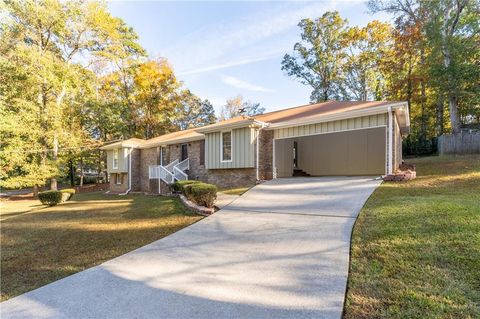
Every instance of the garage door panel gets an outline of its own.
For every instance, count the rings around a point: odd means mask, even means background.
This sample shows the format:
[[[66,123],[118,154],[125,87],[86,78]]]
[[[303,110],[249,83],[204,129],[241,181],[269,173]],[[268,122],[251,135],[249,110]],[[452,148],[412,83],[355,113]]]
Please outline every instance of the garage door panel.
[[[313,176],[336,175],[379,175],[385,173],[385,165],[386,143],[385,135],[386,131],[384,127],[364,129],[333,133],[315,135],[281,140],[276,141],[283,145],[293,145],[293,141],[297,141],[298,145],[299,163],[299,168]],[[291,176],[292,170],[293,157],[291,148],[283,147],[279,147],[276,151],[276,158],[282,158],[281,163],[277,163],[277,171],[282,173],[278,176]],[[288,153],[279,153],[284,151]]]
[[[352,134],[348,134],[348,156],[347,158],[348,162],[347,166],[349,175],[359,172],[363,171],[368,164],[368,158],[366,150],[368,146],[367,135],[367,130],[359,130]]]
[[[372,174],[385,174],[386,143],[386,132],[385,128],[379,128],[373,129],[365,130],[367,134],[367,152],[368,156],[367,167],[367,173]]]

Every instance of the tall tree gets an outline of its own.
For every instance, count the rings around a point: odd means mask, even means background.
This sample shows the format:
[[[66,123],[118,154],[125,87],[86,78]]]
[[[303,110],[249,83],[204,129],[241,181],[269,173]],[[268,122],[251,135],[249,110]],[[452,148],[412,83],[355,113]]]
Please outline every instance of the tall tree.
[[[96,57],[123,37],[121,30],[123,24],[121,20],[110,16],[105,4],[96,2],[67,2],[51,0],[47,1],[7,1],[2,3],[1,42],[2,61],[8,61],[1,66],[25,76],[21,78],[8,77],[12,82],[5,85],[5,90],[11,91],[13,86],[20,94],[7,94],[10,98],[2,105],[5,122],[22,123],[28,118],[32,134],[24,134],[20,131],[2,131],[2,135],[8,135],[6,145],[2,145],[3,150],[2,154],[8,154],[8,148],[14,148],[19,158],[16,165],[7,165],[1,181],[3,185],[21,184],[25,186],[43,185],[46,178],[51,178],[51,188],[56,189],[58,169],[62,162],[60,151],[76,149],[85,136],[82,125],[75,123],[80,118],[73,115],[72,108],[76,108],[83,94],[81,81],[85,78],[83,73],[85,60]],[[29,146],[39,146],[33,150]],[[31,116],[26,116],[27,111]]]
[[[162,59],[148,61],[138,66],[134,75],[134,112],[137,130],[134,135],[147,139],[176,130],[172,124],[179,115],[175,111],[176,106],[181,102],[181,95],[179,91],[181,84],[177,80],[171,67],[166,59]]]
[[[346,34],[345,40],[348,44],[346,58],[344,63],[342,63],[343,85],[345,88],[345,98],[363,101],[370,100],[380,100],[384,98],[386,82],[382,68],[382,64],[390,53],[392,42],[392,29],[390,24],[381,22],[374,20],[362,28],[358,27],[349,28]]]
[[[302,19],[298,26],[302,29],[301,39],[303,40],[294,45],[294,53],[285,55],[282,62],[282,70],[286,71],[287,75],[296,77],[302,83],[313,88],[310,99],[313,102],[325,101],[331,99],[338,99],[342,94],[342,81],[341,62],[345,57],[345,50],[347,43],[345,38],[347,21],[341,18],[338,12],[327,12],[321,17],[314,20],[308,19]]]
[[[256,115],[261,114],[265,111],[265,108],[261,107],[259,103],[255,103],[250,101],[244,101],[242,94],[237,96],[227,99],[226,104],[222,108],[219,115],[218,120],[226,120],[234,117],[243,115],[246,116],[252,116]]]
[[[207,100],[202,100],[187,89],[181,93],[181,101],[178,105],[176,111],[177,116],[174,122],[178,129],[183,130],[196,127],[199,127],[210,124],[215,123],[216,119],[214,109],[211,103]]]

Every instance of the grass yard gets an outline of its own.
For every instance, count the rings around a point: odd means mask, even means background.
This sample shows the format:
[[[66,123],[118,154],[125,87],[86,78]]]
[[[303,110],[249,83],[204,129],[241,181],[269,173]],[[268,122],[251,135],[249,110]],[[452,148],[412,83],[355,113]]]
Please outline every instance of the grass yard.
[[[76,194],[69,202],[53,207],[41,206],[40,201],[34,200],[2,201],[1,212],[1,300],[5,300],[96,265],[168,235],[201,219],[203,217],[191,213],[175,198],[136,195],[118,196],[99,193]]]
[[[350,271],[344,317],[348,319],[359,318],[480,318],[480,156],[465,156],[461,157],[432,157],[406,161],[417,165],[417,179],[406,183],[383,183],[368,200],[357,221],[353,232]]]
[[[243,194],[251,188],[254,186],[251,186],[249,187],[232,188],[228,189],[220,189],[219,192],[222,193],[229,195],[241,195]]]

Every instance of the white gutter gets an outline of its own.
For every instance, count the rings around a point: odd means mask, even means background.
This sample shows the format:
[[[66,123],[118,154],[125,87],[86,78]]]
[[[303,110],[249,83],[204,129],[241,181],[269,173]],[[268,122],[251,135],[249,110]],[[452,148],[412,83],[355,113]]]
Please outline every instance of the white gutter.
[[[163,147],[161,146],[159,147],[160,159],[160,166],[163,166]],[[161,193],[161,185],[160,170],[158,173],[158,190],[159,196]]]
[[[131,166],[132,162],[131,157],[132,149],[130,146],[129,150],[129,154],[128,157],[129,161],[128,168],[128,188],[124,193],[118,194],[121,195],[127,195],[131,190],[131,178],[132,180],[131,171]]]
[[[257,131],[256,142],[256,180],[259,181],[259,137],[261,128]]]
[[[388,107],[388,137],[389,141],[388,148],[388,157],[389,155],[388,162],[388,174],[392,174],[393,172],[392,166],[393,160],[393,133],[392,135],[393,124],[392,107]]]

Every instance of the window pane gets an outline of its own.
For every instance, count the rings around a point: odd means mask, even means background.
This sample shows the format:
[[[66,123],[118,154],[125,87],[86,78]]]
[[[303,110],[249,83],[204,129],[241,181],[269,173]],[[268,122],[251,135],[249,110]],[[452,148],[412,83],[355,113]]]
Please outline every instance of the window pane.
[[[113,168],[118,168],[118,150],[114,150],[113,155]]]
[[[222,154],[222,160],[226,161],[231,160],[231,132],[225,132],[223,133],[222,134],[222,141],[223,145]]]

